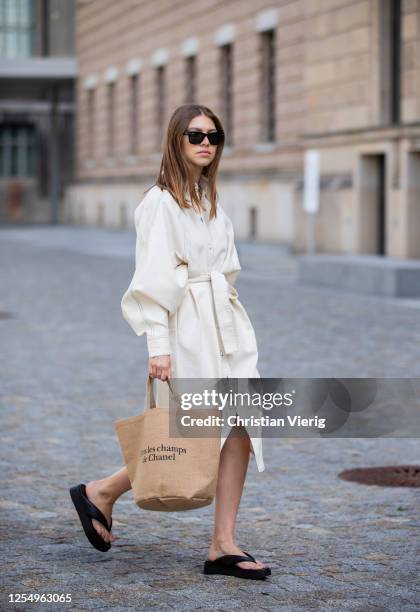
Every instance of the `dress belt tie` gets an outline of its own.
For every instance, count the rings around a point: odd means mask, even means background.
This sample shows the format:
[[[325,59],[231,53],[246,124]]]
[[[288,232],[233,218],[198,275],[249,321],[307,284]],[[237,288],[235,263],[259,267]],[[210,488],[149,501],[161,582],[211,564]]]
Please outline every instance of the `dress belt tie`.
[[[236,290],[227,280],[223,272],[213,271],[188,278],[188,283],[203,282],[211,282],[211,286],[217,321],[219,327],[224,353],[229,354],[238,349],[237,337],[234,322],[234,314],[230,300],[236,299],[238,295]]]

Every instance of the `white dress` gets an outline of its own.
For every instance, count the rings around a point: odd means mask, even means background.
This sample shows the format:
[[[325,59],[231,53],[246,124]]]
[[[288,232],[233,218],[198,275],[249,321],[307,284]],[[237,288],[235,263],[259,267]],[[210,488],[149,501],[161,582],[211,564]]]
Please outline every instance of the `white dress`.
[[[135,270],[132,280],[121,301],[123,317],[138,336],[146,333],[149,356],[171,355],[172,378],[261,378],[257,368],[258,352],[254,329],[233,285],[241,269],[234,241],[234,233],[231,221],[218,201],[216,218],[209,220],[210,204],[205,195],[201,200],[206,209],[202,215],[194,209],[181,209],[171,194],[155,185],[147,193],[135,210],[134,217],[137,236],[136,243]],[[254,454],[258,471],[264,471],[262,437],[254,426],[248,432],[252,443],[250,452]],[[166,382],[157,380],[156,404],[168,403],[169,388]],[[231,428],[222,430],[221,449]]]

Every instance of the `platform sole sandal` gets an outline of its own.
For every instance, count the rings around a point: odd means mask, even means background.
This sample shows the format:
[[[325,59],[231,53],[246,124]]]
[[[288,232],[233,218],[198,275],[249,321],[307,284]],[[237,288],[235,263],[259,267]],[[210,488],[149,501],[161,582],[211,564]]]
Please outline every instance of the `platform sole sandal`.
[[[93,519],[97,520],[109,531],[111,531],[112,525],[112,517],[109,526],[106,518],[96,505],[93,504],[86,495],[86,488],[85,484],[80,484],[69,489],[70,495],[77,512],[86,536],[93,547],[102,552],[106,552],[111,548],[111,544],[105,541],[94,528],[91,521]]]
[[[250,561],[250,557],[242,555],[224,555],[212,561],[208,559],[204,562],[203,574],[210,574],[214,575],[218,574],[223,575],[233,576],[241,578],[259,580],[265,580],[267,575],[265,568],[257,569],[248,569],[242,568],[236,565],[239,562]]]

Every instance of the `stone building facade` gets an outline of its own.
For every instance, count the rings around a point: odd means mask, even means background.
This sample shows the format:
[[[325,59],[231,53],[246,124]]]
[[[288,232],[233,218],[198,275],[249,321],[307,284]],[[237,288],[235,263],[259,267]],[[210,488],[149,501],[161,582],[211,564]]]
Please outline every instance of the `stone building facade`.
[[[212,108],[222,120],[227,136],[217,186],[223,203],[233,221],[237,238],[276,242],[289,246],[293,252],[305,252],[310,229],[316,252],[371,253],[402,258],[420,258],[420,0],[228,0],[190,1],[78,0],[76,15],[76,45],[80,71],[77,89],[77,178],[67,193],[65,218],[68,222],[132,228],[133,211],[155,178],[159,167],[163,134],[174,107],[186,102],[200,102]],[[318,212],[309,214],[303,207],[306,196],[305,168],[309,152],[315,152],[319,166]]]

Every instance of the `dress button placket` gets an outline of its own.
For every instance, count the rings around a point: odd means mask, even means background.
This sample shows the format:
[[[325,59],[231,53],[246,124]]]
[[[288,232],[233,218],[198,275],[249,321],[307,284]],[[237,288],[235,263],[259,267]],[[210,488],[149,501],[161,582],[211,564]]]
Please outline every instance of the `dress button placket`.
[[[208,259],[208,269],[210,272],[212,261],[212,255],[214,250],[213,245],[211,228],[207,222],[207,217],[205,222],[203,216],[204,215],[200,215],[201,220],[205,227],[206,228],[209,240],[208,247],[207,246],[209,256]],[[228,363],[228,359],[223,350],[221,349],[220,354],[222,365],[222,377],[230,377],[230,368]],[[221,338],[219,332],[218,334],[220,346],[222,346]]]

